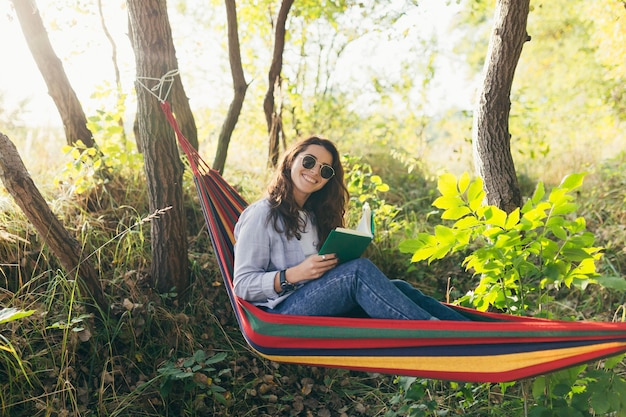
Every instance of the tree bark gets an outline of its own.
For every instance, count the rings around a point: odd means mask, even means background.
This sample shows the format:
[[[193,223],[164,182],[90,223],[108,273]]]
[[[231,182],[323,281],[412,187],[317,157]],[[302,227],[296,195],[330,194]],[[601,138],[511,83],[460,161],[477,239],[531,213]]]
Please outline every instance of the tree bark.
[[[238,26],[235,0],[225,0],[228,28],[228,34],[229,56],[234,93],[226,118],[222,126],[218,141],[218,145],[215,158],[213,164],[213,168],[223,174],[229,145],[231,137],[237,123],[243,104],[248,86],[246,82],[241,60],[240,47],[238,32]]]
[[[176,117],[177,122],[182,132],[192,146],[197,150],[199,149],[199,145],[197,127],[190,105],[189,99],[185,92],[183,84],[180,75],[174,78],[174,84],[172,88],[170,101],[172,110]],[[174,49],[173,42],[170,37],[171,46],[173,53],[173,58],[174,62],[177,62]]]
[[[19,22],[32,55],[47,86],[49,94],[53,100],[60,114],[64,128],[67,143],[73,147],[80,140],[86,147],[94,147],[95,143],[92,133],[87,127],[87,120],[81,104],[68,79],[62,64],[53,49],[34,0],[11,0]]]
[[[43,240],[50,248],[70,276],[77,275],[82,297],[90,297],[104,314],[108,314],[108,304],[103,292],[97,271],[88,260],[80,244],[63,226],[60,221],[53,213],[31,178],[24,165],[15,146],[6,135],[0,133],[0,178],[11,195],[33,225]],[[91,306],[90,311],[94,312],[99,311]]]
[[[176,119],[181,131],[192,146],[197,150],[199,149],[199,143],[196,123],[190,106],[189,99],[186,94],[181,78],[177,76],[174,78],[171,90],[171,95],[169,98],[172,111],[176,115]],[[136,119],[133,124],[133,131],[135,135],[139,152],[144,153],[139,139],[138,128],[138,123]],[[177,62],[175,55],[175,51],[172,40],[170,39],[171,47],[174,51],[174,62]],[[131,21],[128,22],[129,33],[132,33]],[[131,35],[131,43],[135,42]],[[135,49],[134,43],[132,48]],[[170,28],[168,20],[168,28]],[[171,35],[171,29],[169,31]]]
[[[160,292],[176,291],[180,295],[189,288],[189,269],[187,257],[186,221],[183,203],[182,180],[184,167],[180,159],[174,134],[161,110],[159,101],[145,89],[137,86],[138,111],[137,120],[139,141],[144,157],[151,212],[171,207],[167,213],[151,222],[152,263],[151,268],[152,285]],[[136,69],[138,79],[146,78],[159,79],[168,72],[177,68],[177,64],[165,0],[127,0],[130,22],[132,43],[135,54]],[[180,77],[176,77],[171,91],[181,90]]]
[[[283,135],[281,109],[280,102],[277,110],[275,95],[280,92],[281,84],[282,58],[285,45],[286,23],[289,11],[295,0],[282,0],[281,5],[276,23],[275,33],[274,48],[272,61],[268,75],[268,89],[264,101],[264,109],[269,137],[269,162],[271,166],[275,167],[278,162],[280,137]]]
[[[511,136],[509,130],[510,96],[515,70],[522,51],[523,44],[530,39],[526,31],[526,27],[529,10],[529,0],[497,0],[494,23],[483,73],[482,85],[475,109],[473,123],[473,145],[476,170],[484,181],[487,204],[497,206],[508,213],[523,204],[510,147]]]

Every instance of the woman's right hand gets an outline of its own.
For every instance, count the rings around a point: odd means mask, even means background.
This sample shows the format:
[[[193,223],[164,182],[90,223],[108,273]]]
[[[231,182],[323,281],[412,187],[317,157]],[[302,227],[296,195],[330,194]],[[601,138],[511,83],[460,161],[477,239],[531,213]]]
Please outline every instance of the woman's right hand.
[[[301,281],[315,279],[319,278],[337,265],[339,261],[335,254],[330,254],[320,255],[316,254],[308,257],[301,263],[295,267],[289,268],[287,278],[288,281],[292,283],[296,283]]]

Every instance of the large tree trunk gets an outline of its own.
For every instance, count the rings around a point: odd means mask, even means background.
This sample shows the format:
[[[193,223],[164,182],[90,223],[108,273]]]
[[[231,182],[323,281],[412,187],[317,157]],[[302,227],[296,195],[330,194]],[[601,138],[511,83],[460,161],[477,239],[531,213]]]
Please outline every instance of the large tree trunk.
[[[184,136],[195,149],[199,149],[199,143],[196,123],[190,106],[189,99],[186,94],[184,88],[181,78],[177,76],[173,79],[173,84],[170,91],[171,95],[169,98],[171,108],[176,117],[177,122]],[[143,153],[142,145],[139,140],[138,123],[136,119],[133,124],[133,131],[136,137],[138,151]],[[175,65],[177,65],[177,60],[175,54],[175,50],[171,36],[171,30],[168,19],[166,14],[168,32],[170,33],[170,37],[169,42],[171,46],[173,55],[172,59]],[[132,21],[129,20],[128,24],[131,35],[131,42],[135,51],[136,49],[132,35]],[[155,0],[148,0],[148,4],[152,4]],[[144,8],[148,11],[150,6]],[[166,4],[163,6],[166,11]],[[165,3],[167,0],[161,0]],[[168,71],[178,68],[172,68]]]
[[[269,137],[269,162],[271,166],[275,167],[278,162],[280,139],[283,133],[282,126],[282,119],[279,102],[278,110],[275,101],[275,94],[280,93],[281,83],[282,59],[285,43],[286,23],[289,11],[295,0],[283,0],[281,5],[276,23],[275,32],[274,48],[272,61],[268,75],[268,90],[265,96],[264,103],[264,109]]]
[[[108,314],[108,305],[101,286],[98,273],[86,257],[90,254],[83,253],[83,249],[77,240],[71,236],[51,210],[29,175],[15,146],[6,135],[0,133],[0,178],[11,195],[33,225],[43,240],[50,248],[71,277],[77,276],[81,291],[81,295],[92,299],[104,315]],[[90,306],[89,311],[98,311]]]
[[[180,294],[188,289],[189,281],[189,270],[187,257],[186,222],[183,204],[182,179],[184,168],[179,156],[174,134],[161,110],[159,100],[143,88],[137,87],[138,110],[137,121],[140,145],[144,156],[151,212],[171,207],[169,211],[151,223],[152,256],[151,277],[154,287],[161,292],[167,292],[174,289]],[[162,0],[128,0],[128,5],[133,49],[135,53],[136,69],[138,79],[159,79],[172,70],[177,68],[177,62],[167,14],[166,2]],[[181,88],[179,77],[175,77],[177,81],[172,87],[172,92]]]
[[[80,140],[88,147],[94,147],[95,144],[92,133],[87,127],[87,119],[80,103],[67,77],[61,62],[53,50],[34,0],[12,0],[15,11],[31,53],[48,88],[48,92],[55,104],[61,117],[68,145],[74,145]]]
[[[525,28],[529,11],[529,0],[498,0],[495,13],[495,18],[483,74],[482,86],[475,109],[473,123],[473,142],[475,163],[478,174],[483,178],[486,195],[487,204],[497,206],[508,213],[521,206],[522,200],[510,147],[511,136],[509,132],[510,95],[515,71],[524,43],[530,39]]]
[[[228,34],[229,56],[234,93],[233,99],[230,105],[228,113],[222,127],[218,141],[218,145],[215,158],[213,164],[213,168],[223,174],[230,139],[237,123],[245,97],[248,86],[246,82],[241,60],[237,17],[235,0],[225,0],[228,28]]]

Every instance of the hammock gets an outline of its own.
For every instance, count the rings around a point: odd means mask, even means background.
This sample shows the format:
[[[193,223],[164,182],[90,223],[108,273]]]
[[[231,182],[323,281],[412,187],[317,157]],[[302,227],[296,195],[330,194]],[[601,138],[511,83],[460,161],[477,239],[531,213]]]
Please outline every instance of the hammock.
[[[181,147],[188,157],[211,240],[231,302],[243,336],[251,348],[261,356],[276,362],[300,364],[446,380],[473,382],[502,382],[522,379],[626,352],[626,323],[590,322],[572,322],[481,312],[456,306],[451,306],[472,320],[467,322],[394,320],[362,318],[293,316],[269,313],[236,296],[233,291],[233,228],[246,203],[236,190],[226,182],[218,172],[207,165],[182,134],[167,102],[161,100],[161,107],[176,135]]]

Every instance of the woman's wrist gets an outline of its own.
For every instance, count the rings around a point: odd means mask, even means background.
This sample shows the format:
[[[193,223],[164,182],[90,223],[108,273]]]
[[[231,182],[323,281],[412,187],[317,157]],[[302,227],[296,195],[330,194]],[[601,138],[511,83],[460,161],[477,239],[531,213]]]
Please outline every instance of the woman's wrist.
[[[279,275],[279,280],[280,294],[282,294],[295,290],[296,288],[295,284],[291,282],[287,279],[287,269],[283,270],[281,270],[278,275]]]
[[[289,272],[290,268],[288,268],[284,270],[285,277],[286,281],[290,284],[295,284],[295,282],[293,280],[292,274]]]

